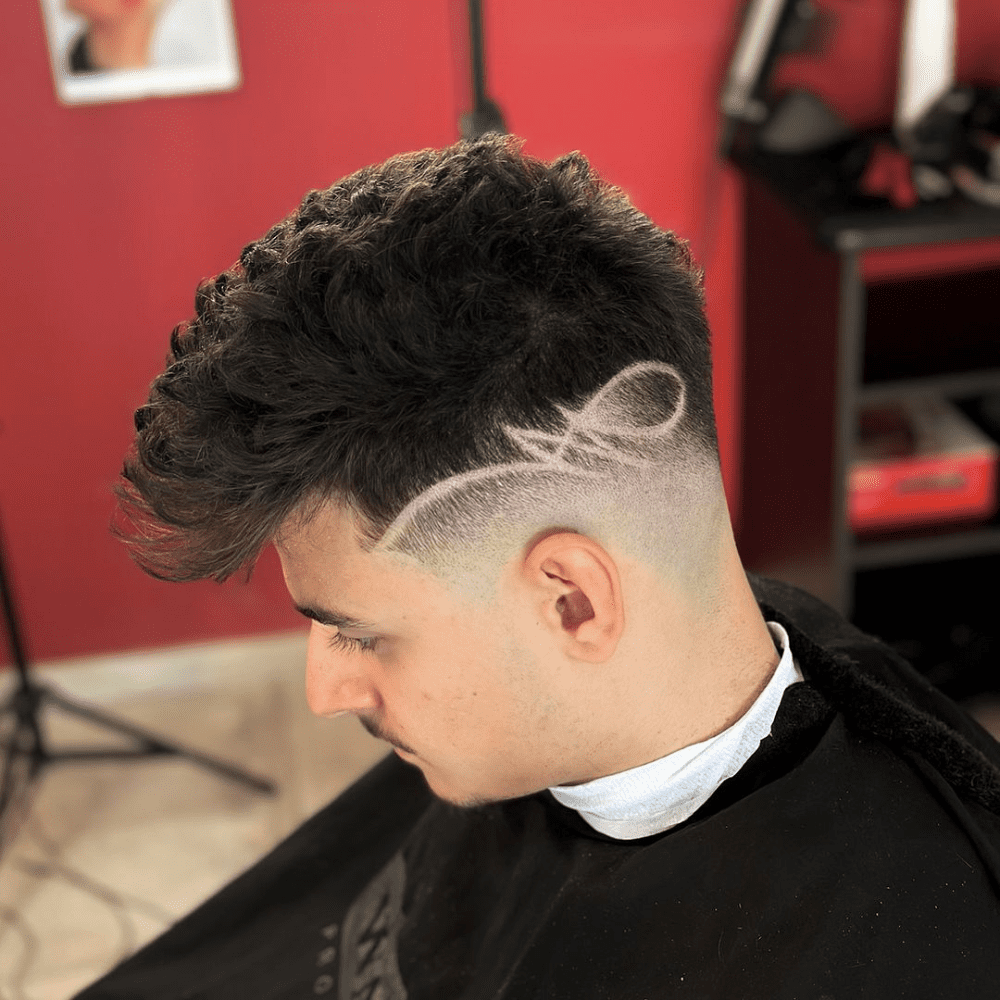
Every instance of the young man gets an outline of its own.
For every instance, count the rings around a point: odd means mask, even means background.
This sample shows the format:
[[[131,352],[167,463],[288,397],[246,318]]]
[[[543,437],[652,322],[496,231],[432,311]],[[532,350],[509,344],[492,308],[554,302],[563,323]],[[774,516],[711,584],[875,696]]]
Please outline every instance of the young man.
[[[574,153],[548,165],[523,155],[514,140],[499,137],[395,158],[306,197],[298,211],[244,251],[238,265],[198,291],[196,317],[173,334],[171,362],[136,415],[137,441],[122,487],[139,565],[165,579],[226,578],[274,543],[293,602],[312,622],[307,668],[309,705],[323,716],[350,711],[396,752],[239,879],[81,997],[118,998],[610,998],[993,997],[1000,929],[1000,753],[987,735],[890,652],[805,594],[777,583],[747,580],[734,546],[719,473],[700,277],[679,240],[655,227]]]

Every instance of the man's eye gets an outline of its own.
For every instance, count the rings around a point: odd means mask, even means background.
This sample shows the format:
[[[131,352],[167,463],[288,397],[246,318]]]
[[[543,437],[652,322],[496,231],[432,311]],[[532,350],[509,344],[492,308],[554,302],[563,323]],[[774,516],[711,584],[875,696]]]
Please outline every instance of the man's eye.
[[[354,638],[345,636],[342,632],[338,631],[328,639],[330,648],[337,650],[351,652],[373,652],[379,637],[372,637]]]

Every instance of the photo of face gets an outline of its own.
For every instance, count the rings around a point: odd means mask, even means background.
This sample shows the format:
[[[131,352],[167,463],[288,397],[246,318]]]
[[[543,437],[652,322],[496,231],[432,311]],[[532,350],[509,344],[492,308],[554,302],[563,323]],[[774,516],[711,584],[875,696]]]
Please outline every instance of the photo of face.
[[[96,73],[110,70],[145,69],[151,64],[153,37],[160,12],[167,0],[66,0],[66,10],[78,15],[84,20],[84,27],[69,50],[68,59],[70,73]]]
[[[68,105],[232,89],[239,84],[240,74],[230,0],[41,0],[58,99]]]
[[[146,68],[151,64],[153,38],[159,14],[168,0],[66,0],[65,9],[83,19],[84,27],[71,49],[68,57],[70,73],[79,73]]]

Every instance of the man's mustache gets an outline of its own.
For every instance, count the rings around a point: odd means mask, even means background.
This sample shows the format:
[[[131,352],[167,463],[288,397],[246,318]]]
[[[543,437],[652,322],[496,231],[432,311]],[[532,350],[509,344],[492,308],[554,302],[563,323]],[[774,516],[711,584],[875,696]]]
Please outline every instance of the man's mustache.
[[[381,725],[378,721],[366,716],[358,716],[360,723],[370,735],[410,754],[416,754],[414,751]]]

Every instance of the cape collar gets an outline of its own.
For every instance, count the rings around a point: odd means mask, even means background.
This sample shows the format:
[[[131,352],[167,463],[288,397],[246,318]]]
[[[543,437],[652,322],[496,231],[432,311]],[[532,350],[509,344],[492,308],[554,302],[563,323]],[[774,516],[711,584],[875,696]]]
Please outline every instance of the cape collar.
[[[664,757],[641,766],[578,785],[549,788],[554,798],[564,806],[576,810],[594,830],[616,839],[631,840],[660,833],[690,817],[724,781],[738,772],[768,734],[786,688],[803,679],[792,653],[787,631],[775,621],[767,624],[783,654],[768,683],[748,711],[730,727],[709,739],[682,748]]]

